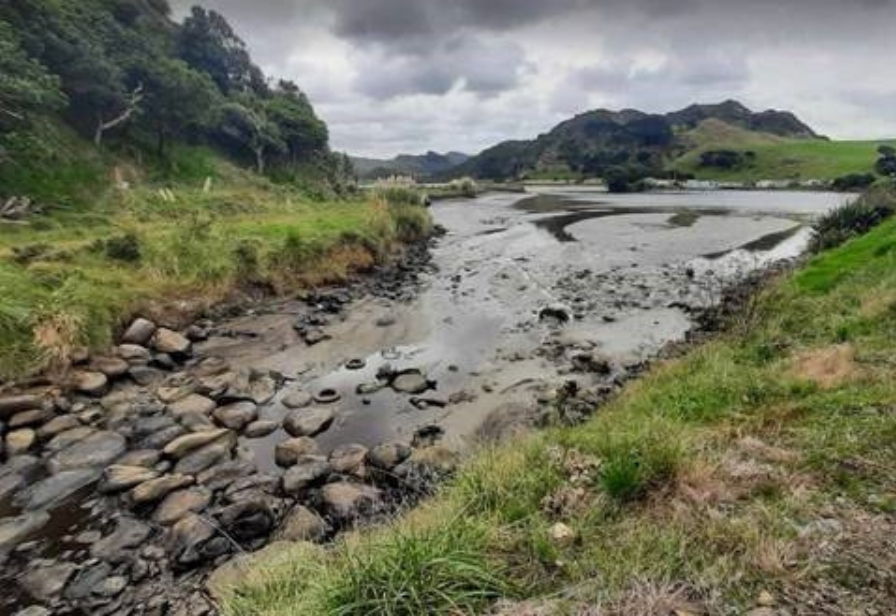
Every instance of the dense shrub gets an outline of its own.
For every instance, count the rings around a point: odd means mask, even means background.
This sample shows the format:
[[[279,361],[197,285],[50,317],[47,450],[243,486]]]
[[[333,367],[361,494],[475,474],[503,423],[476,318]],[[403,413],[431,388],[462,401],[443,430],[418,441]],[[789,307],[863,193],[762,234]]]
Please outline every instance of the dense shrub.
[[[835,209],[821,217],[813,227],[815,232],[810,247],[813,252],[817,252],[838,246],[852,238],[865,233],[893,214],[896,209],[896,191],[887,186],[870,190],[857,199]]]
[[[384,200],[388,205],[393,206],[405,205],[418,206],[422,204],[421,195],[418,191],[411,187],[397,186],[390,186],[377,189],[376,196]]]
[[[832,189],[839,191],[855,191],[867,189],[875,182],[876,178],[874,174],[868,173],[862,174],[856,173],[852,173],[836,178],[832,183]]]

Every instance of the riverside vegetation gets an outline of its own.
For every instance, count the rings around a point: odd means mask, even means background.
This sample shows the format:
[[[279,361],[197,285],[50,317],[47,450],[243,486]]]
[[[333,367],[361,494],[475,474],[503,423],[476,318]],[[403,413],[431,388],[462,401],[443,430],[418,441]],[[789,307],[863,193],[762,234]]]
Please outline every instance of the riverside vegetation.
[[[771,282],[730,319],[726,332],[674,359],[660,362],[580,426],[555,428],[480,451],[429,502],[383,526],[342,536],[328,547],[297,543],[276,558],[258,562],[226,607],[231,614],[455,614],[493,611],[500,614],[669,613],[850,613],[867,609],[886,614],[893,602],[896,423],[892,411],[896,398],[892,367],[896,352],[896,220],[890,219],[867,233],[812,257],[804,266]],[[865,209],[894,203],[893,193],[880,193],[854,206],[854,215],[836,213],[821,222],[821,231],[833,238],[818,247],[844,242],[844,231],[824,232],[838,221],[863,219]]]
[[[286,292],[313,284],[337,281],[387,258],[401,243],[422,237],[430,223],[423,209],[379,193],[357,196],[349,157],[330,151],[327,128],[295,83],[269,80],[252,61],[244,44],[222,15],[196,7],[181,25],[172,21],[166,0],[91,0],[74,4],[49,0],[17,0],[0,6],[0,289],[0,380],[20,377],[46,367],[61,366],[78,347],[103,348],[131,314],[178,306],[189,313],[242,290]]]

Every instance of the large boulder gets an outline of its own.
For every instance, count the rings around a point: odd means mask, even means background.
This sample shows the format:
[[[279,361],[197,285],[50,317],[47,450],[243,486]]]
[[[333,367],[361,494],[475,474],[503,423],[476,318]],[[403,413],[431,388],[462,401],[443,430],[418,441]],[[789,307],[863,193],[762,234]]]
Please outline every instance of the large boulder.
[[[310,487],[323,481],[329,474],[331,470],[330,465],[325,458],[318,456],[303,456],[297,460],[294,465],[287,469],[282,478],[284,492],[289,495],[296,495]]]
[[[31,394],[22,394],[20,395],[6,395],[0,396],[0,421],[5,421],[17,413],[40,408],[43,406],[43,397]]]
[[[194,477],[185,475],[171,474],[144,482],[131,490],[130,495],[132,501],[135,505],[139,505],[157,501],[163,498],[172,491],[192,485],[194,482]]]
[[[59,597],[68,581],[77,569],[74,564],[61,562],[28,567],[24,573],[18,577],[18,583],[28,594],[36,600],[45,603],[50,603]]]
[[[101,372],[89,371],[81,371],[72,375],[71,380],[72,387],[80,393],[90,396],[97,397],[101,397],[108,391],[109,383],[108,377]]]
[[[274,540],[291,541],[299,542],[304,541],[319,542],[325,539],[330,530],[329,525],[315,512],[301,505],[296,505],[291,509],[283,522],[277,530],[274,536]]]
[[[33,511],[35,512],[26,513],[13,518],[6,518],[0,519],[0,555],[8,553],[20,543],[24,541],[43,527],[50,519],[49,513],[42,511]]]
[[[160,474],[153,469],[142,466],[128,466],[119,464],[108,466],[103,472],[103,478],[99,487],[102,492],[111,493],[118,492],[130,489],[140,484],[157,478]]]
[[[159,328],[154,334],[150,341],[150,347],[160,353],[168,354],[174,356],[182,356],[190,354],[192,344],[189,339],[178,333],[172,330],[164,328]]]
[[[153,521],[159,524],[167,526],[175,523],[189,513],[198,513],[205,509],[210,503],[212,498],[212,492],[207,488],[200,486],[172,492],[165,497],[156,509],[153,515]]]
[[[334,472],[344,474],[352,474],[363,475],[363,468],[368,449],[362,445],[358,444],[347,444],[336,448],[331,453],[329,457],[329,462]]]
[[[243,430],[246,426],[258,418],[258,411],[257,406],[254,402],[246,401],[242,401],[218,408],[214,411],[213,415],[217,422],[228,429],[239,431]]]
[[[175,466],[174,472],[182,474],[195,475],[216,465],[230,460],[232,451],[238,441],[235,432],[227,431],[227,433],[216,440],[202,447],[191,452],[179,460]]]
[[[113,532],[93,543],[90,549],[90,553],[92,557],[113,562],[123,562],[131,559],[133,550],[139,547],[148,539],[152,532],[152,528],[148,525],[131,517],[121,517],[117,521]]]
[[[272,420],[259,419],[246,426],[243,433],[246,438],[261,438],[269,435],[276,431],[280,428],[280,423]]]
[[[295,437],[312,436],[324,431],[332,424],[334,417],[332,409],[325,407],[315,407],[313,408],[291,410],[284,419],[283,424],[284,429],[291,435]]]
[[[99,357],[93,359],[90,365],[91,369],[104,375],[110,379],[116,379],[126,375],[131,366],[124,359],[117,357]]]
[[[144,318],[137,318],[131,324],[124,333],[121,339],[122,343],[138,345],[145,345],[151,340],[157,329],[156,324]]]
[[[256,498],[228,506],[219,514],[219,520],[222,526],[229,535],[238,541],[244,542],[266,537],[272,532],[275,524],[275,516],[266,499]]]
[[[8,456],[15,456],[27,453],[34,445],[36,441],[36,433],[33,429],[27,428],[23,428],[8,433],[5,438],[5,447]]]
[[[388,443],[378,445],[369,451],[367,455],[367,463],[376,468],[383,470],[390,471],[403,462],[412,454],[412,449],[407,445],[400,443]]]
[[[382,502],[382,494],[380,490],[372,486],[345,482],[338,482],[325,485],[321,491],[321,499],[326,513],[335,520],[341,523],[349,523],[364,515],[375,512],[380,506]]]
[[[227,551],[230,546],[219,546],[212,543],[218,533],[214,523],[195,513],[188,513],[183,517],[172,527],[168,542],[168,548],[178,564],[185,566],[197,565],[206,560],[211,560]]]
[[[64,501],[79,491],[88,487],[97,481],[101,473],[100,469],[81,469],[79,470],[64,471],[50,476],[32,485],[17,495],[15,500],[24,510],[32,510],[43,509]]]
[[[296,463],[299,458],[309,455],[315,455],[319,453],[319,448],[316,442],[312,439],[308,437],[298,437],[287,440],[276,445],[275,450],[275,458],[276,464],[282,467],[289,467]]]
[[[215,410],[217,406],[215,402],[207,397],[196,394],[189,394],[184,397],[170,404],[168,408],[171,414],[176,417],[181,417],[192,414],[199,415],[207,415],[211,413]]]
[[[224,429],[215,429],[206,431],[190,433],[179,437],[173,440],[164,447],[163,452],[165,455],[176,459],[180,459],[189,453],[210,443],[228,434],[230,430]]]
[[[120,434],[109,431],[99,431],[58,452],[49,459],[48,466],[53,473],[80,468],[97,467],[106,466],[124,453],[126,449],[126,439]]]

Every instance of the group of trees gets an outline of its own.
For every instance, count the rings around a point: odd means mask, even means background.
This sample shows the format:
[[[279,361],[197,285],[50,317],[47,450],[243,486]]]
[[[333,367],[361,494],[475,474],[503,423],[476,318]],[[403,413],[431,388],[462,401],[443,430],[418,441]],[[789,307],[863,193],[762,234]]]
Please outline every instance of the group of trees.
[[[886,145],[881,145],[878,149],[879,158],[876,164],[875,169],[880,175],[885,176],[896,177],[896,148]]]
[[[26,136],[41,121],[63,121],[99,147],[123,147],[155,152],[164,158],[171,142],[209,143],[262,172],[274,166],[294,165],[315,157],[328,156],[328,130],[296,84],[282,80],[272,84],[252,61],[245,45],[222,15],[195,6],[182,25],[172,21],[167,0],[5,0],[0,6],[0,156],[13,157],[16,137]]]

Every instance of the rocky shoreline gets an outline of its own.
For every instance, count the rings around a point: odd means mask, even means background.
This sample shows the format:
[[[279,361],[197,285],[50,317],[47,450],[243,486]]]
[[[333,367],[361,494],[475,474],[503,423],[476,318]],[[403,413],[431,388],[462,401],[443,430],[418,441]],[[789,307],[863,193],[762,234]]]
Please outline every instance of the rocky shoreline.
[[[454,468],[455,455],[436,443],[438,430],[418,435],[412,443],[392,442],[369,448],[353,443],[323,452],[313,438],[331,425],[336,391],[300,391],[286,374],[233,368],[223,359],[194,353],[194,346],[215,331],[215,315],[178,331],[139,317],[125,330],[117,346],[102,355],[81,354],[63,380],[37,387],[4,390],[0,395],[3,464],[0,468],[0,578],[11,591],[0,600],[0,613],[39,616],[43,614],[209,614],[218,611],[204,584],[209,573],[235,556],[255,550],[272,541],[325,541],[343,529],[383,517],[421,497],[437,479]],[[319,325],[337,316],[355,298],[370,294],[401,302],[412,299],[430,259],[426,243],[409,247],[403,260],[343,288],[306,295],[307,311],[293,326],[309,347],[322,339]],[[274,404],[287,410],[282,427],[290,435],[271,452],[283,476],[259,471],[249,442],[280,430],[282,423],[266,418],[266,409]],[[413,397],[430,388],[423,373],[382,371],[376,384]],[[224,307],[217,314],[233,313],[234,307]]]
[[[201,349],[208,338],[246,335],[223,326],[234,315],[263,315],[269,302],[221,307],[180,330],[137,318],[107,354],[79,357],[64,382],[0,394],[0,425],[5,463],[0,468],[0,578],[14,590],[0,601],[0,614],[216,614],[216,594],[251,564],[252,552],[303,541],[326,542],[345,529],[382,520],[417,502],[456,467],[457,453],[440,443],[442,427],[426,424],[406,440],[364,445],[347,441],[325,449],[314,438],[332,429],[341,392],[330,388],[308,389],[298,385],[296,375],[246,368]],[[620,365],[607,361],[589,344],[563,333],[567,324],[596,309],[580,296],[582,286],[618,285],[612,276],[576,270],[555,283],[562,304],[545,306],[535,317],[547,333],[535,354],[557,367],[557,382],[528,385],[530,404],[503,403],[486,417],[476,436],[497,441],[537,425],[580,422],[649,364],[645,361]],[[428,241],[409,247],[403,260],[343,287],[306,294],[291,325],[300,342],[308,349],[328,339],[330,327],[359,299],[373,297],[395,304],[412,302],[431,267]],[[718,331],[768,277],[786,266],[779,265],[760,275],[748,276],[719,294],[719,306],[680,305],[694,324],[686,342],[668,345],[659,355],[666,358]],[[416,409],[464,402],[455,396],[443,399],[430,392],[436,385],[423,370],[383,365],[353,393],[361,403],[385,388]],[[661,276],[679,281],[651,301],[672,305],[683,296],[668,291],[693,286],[693,272],[666,270]],[[364,359],[349,359],[343,370],[364,372]],[[639,303],[613,292],[618,308]],[[267,449],[252,445],[283,434]],[[702,291],[684,295],[700,304]],[[648,281],[629,284],[634,294]]]

